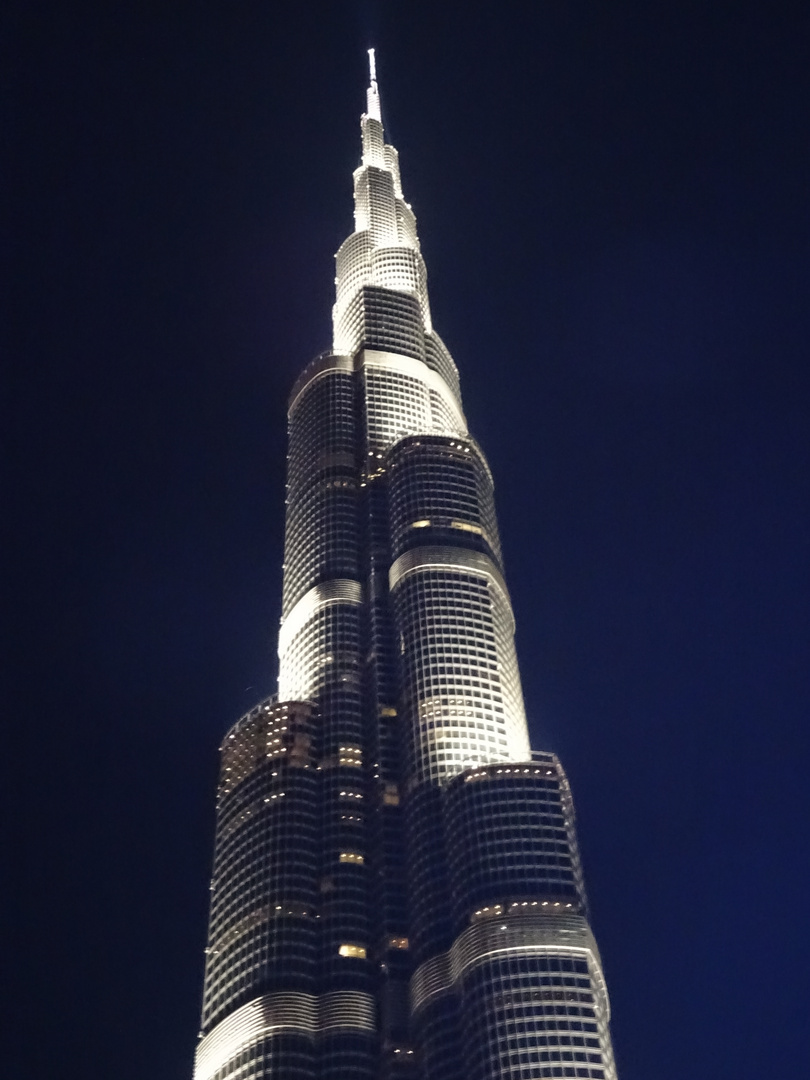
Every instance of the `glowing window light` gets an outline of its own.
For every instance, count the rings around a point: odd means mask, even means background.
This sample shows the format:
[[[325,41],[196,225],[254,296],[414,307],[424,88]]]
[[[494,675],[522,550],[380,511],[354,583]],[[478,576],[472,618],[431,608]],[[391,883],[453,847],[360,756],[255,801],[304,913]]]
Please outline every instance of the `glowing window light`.
[[[365,959],[367,956],[367,949],[363,946],[348,943],[344,943],[339,946],[338,952],[340,956],[345,957]]]

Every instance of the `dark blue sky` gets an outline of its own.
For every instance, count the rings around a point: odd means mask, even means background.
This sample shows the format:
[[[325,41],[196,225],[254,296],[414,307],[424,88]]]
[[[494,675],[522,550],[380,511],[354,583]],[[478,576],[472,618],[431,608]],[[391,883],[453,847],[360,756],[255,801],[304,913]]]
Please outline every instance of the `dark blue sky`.
[[[810,665],[808,464],[810,17],[800,4],[674,2],[326,3],[11,3],[3,16],[5,204],[10,208],[3,335],[9,380],[6,514],[9,678],[5,682],[11,974],[4,1062],[8,1075],[66,1080],[172,1080],[189,1077],[198,1021],[218,743],[228,725],[274,684],[282,537],[286,394],[298,370],[329,343],[334,251],[351,227],[351,172],[357,162],[367,46],[376,43],[386,126],[401,155],[404,186],[418,216],[436,325],[458,360],[468,418],[493,467],[533,743],[559,751],[573,783],[594,922],[608,975],[621,1080],[749,1079],[801,1073],[806,1054],[808,858]]]

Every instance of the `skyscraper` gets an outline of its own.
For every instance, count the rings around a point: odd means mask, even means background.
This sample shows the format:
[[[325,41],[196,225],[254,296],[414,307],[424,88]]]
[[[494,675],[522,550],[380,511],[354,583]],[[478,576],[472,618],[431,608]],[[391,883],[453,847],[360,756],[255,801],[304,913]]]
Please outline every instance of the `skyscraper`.
[[[608,1025],[609,1007],[598,951],[589,926],[568,782],[555,755],[530,750],[515,649],[512,609],[504,577],[489,465],[466,426],[455,363],[433,326],[414,213],[403,197],[396,149],[385,143],[373,52],[359,166],[354,174],[355,229],[338,250],[333,349],[309,363],[289,397],[289,455],[278,696],[262,702],[234,725],[223,741],[202,1023],[194,1080],[523,1080],[530,1077],[615,1078]]]

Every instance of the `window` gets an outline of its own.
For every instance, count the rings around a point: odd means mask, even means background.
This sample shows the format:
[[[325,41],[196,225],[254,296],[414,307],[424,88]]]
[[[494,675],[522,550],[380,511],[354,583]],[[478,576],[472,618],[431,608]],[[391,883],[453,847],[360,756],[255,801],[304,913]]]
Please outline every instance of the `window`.
[[[339,946],[338,952],[340,956],[347,957],[365,959],[367,955],[366,947],[354,944],[345,943]]]
[[[338,860],[342,863],[364,864],[364,856],[361,854],[353,852],[341,852]]]

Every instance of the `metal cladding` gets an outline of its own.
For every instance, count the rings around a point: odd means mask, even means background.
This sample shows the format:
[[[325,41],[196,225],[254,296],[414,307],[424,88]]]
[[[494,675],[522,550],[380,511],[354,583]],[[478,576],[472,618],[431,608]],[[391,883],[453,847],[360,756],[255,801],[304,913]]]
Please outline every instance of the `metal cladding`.
[[[539,1077],[616,1078],[608,1027],[609,1005],[598,951],[590,930],[567,779],[555,755],[530,750],[489,465],[467,429],[455,363],[433,327],[414,213],[404,200],[396,150],[385,143],[373,53],[367,111],[362,120],[362,162],[354,174],[355,230],[338,250],[333,350],[307,365],[290,394],[287,507],[278,696],[258,704],[223,740],[203,1014],[194,1080],[522,1080]]]

